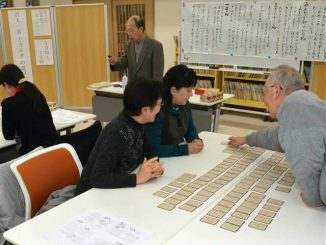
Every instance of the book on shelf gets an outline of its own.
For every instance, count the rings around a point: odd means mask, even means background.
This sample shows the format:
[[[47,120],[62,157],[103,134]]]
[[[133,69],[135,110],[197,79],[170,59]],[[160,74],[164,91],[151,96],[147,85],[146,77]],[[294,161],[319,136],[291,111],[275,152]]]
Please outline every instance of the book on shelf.
[[[212,82],[209,80],[205,80],[197,79],[196,87],[201,88],[212,88]]]
[[[245,100],[256,101],[262,102],[262,97],[263,85],[261,84],[255,84],[239,82],[227,81],[226,82],[225,80],[223,89],[224,93],[234,94],[235,95],[235,99]]]

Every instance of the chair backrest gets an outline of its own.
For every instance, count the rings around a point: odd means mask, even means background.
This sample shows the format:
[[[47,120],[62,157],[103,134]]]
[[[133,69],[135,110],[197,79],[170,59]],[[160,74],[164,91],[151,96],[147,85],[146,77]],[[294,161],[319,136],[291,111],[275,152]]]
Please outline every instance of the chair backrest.
[[[82,168],[80,161],[75,151],[71,145],[67,144],[57,144],[59,145],[52,146],[28,155],[18,160],[10,166],[23,192],[25,200],[25,216],[26,220],[34,217],[37,212],[42,206],[52,192],[63,188],[69,185],[76,185],[79,181]]]

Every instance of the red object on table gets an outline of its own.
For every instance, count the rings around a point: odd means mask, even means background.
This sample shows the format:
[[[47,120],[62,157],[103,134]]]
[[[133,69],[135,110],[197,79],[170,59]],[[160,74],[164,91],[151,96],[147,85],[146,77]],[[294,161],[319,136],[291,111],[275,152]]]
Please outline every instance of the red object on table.
[[[203,88],[195,88],[195,93],[196,95],[200,95],[205,93],[205,89]]]

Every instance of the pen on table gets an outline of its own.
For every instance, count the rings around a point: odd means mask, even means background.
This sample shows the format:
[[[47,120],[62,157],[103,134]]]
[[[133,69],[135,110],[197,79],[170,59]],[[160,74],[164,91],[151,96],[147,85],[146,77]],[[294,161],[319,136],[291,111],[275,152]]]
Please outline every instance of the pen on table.
[[[120,84],[116,84],[112,85],[114,87],[118,87],[122,88],[122,85]]]

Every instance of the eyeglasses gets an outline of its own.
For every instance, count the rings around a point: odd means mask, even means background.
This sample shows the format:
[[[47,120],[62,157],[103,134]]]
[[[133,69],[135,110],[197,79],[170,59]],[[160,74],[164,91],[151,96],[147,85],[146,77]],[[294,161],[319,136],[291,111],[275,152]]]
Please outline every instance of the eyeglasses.
[[[161,103],[157,103],[155,104],[161,107],[164,106],[164,102],[163,101]]]
[[[128,28],[130,29],[126,29],[126,33],[129,34],[133,34],[139,29],[137,28]]]
[[[267,85],[266,83],[266,86],[262,87],[264,86],[260,87],[259,88],[259,93],[263,96],[265,94],[267,86],[268,88],[272,88],[276,86],[276,84]]]

